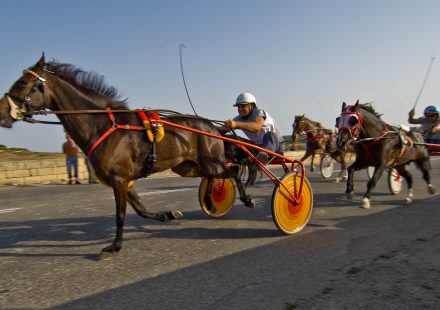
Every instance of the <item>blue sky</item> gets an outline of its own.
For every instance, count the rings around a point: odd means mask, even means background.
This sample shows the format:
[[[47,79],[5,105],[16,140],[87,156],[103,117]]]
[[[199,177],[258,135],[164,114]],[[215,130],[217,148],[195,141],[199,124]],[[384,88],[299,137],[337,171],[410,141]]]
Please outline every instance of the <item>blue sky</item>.
[[[258,105],[273,115],[284,136],[290,134],[295,114],[304,114],[332,128],[343,101],[353,103],[358,99],[363,102],[372,101],[377,111],[383,114],[383,119],[391,124],[406,124],[407,114],[415,101],[432,56],[440,57],[440,0],[374,0],[366,1],[350,0],[292,1],[282,0],[211,0],[103,1],[3,0],[0,4],[2,15],[0,22],[1,52],[0,63],[0,91],[6,92],[24,68],[34,64],[44,50],[46,58],[76,65],[86,70],[99,72],[128,99],[132,108],[145,107],[170,109],[185,113],[192,113],[182,81],[179,59],[179,44],[184,43],[187,48],[183,49],[184,72],[191,99],[198,115],[218,120],[225,120],[236,115],[236,108],[231,107],[240,92],[247,91],[255,94]],[[15,123],[13,130],[0,128],[0,143],[13,147],[23,147],[36,151],[59,151],[65,136],[60,126]],[[416,110],[420,115],[426,105],[440,104],[440,60],[436,59]]]

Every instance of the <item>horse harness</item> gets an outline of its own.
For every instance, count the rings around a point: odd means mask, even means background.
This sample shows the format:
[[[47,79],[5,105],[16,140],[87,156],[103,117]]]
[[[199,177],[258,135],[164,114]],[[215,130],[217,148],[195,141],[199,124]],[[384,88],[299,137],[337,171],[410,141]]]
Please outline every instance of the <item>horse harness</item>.
[[[96,142],[92,145],[87,154],[88,158],[90,158],[94,150],[112,133],[117,129],[130,130],[145,130],[147,135],[148,140],[152,143],[152,151],[150,155],[147,160],[149,163],[153,162],[157,160],[156,149],[156,144],[160,142],[164,137],[164,130],[163,125],[159,123],[160,117],[158,113],[153,111],[145,111],[137,109],[135,112],[142,122],[144,126],[128,125],[121,125],[116,123],[114,115],[110,107],[107,107],[106,109],[109,119],[111,122],[111,126]]]

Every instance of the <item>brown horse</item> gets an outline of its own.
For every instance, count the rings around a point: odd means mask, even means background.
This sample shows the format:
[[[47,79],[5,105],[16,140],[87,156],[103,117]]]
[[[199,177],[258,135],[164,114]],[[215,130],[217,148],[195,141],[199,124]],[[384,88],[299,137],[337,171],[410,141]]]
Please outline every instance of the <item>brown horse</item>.
[[[431,184],[430,173],[431,168],[427,149],[424,145],[423,137],[420,133],[414,132],[405,132],[384,122],[379,115],[370,104],[360,104],[358,100],[355,105],[348,105],[344,102],[342,106],[342,112],[338,122],[338,127],[339,131],[337,141],[338,147],[344,148],[353,143],[356,153],[356,159],[354,163],[348,167],[348,175],[346,193],[347,197],[353,197],[353,184],[354,172],[371,166],[375,167],[373,175],[367,183],[367,190],[361,202],[361,208],[370,208],[370,201],[371,193],[384,171],[391,167],[395,168],[402,177],[406,180],[408,187],[408,194],[405,200],[410,204],[414,198],[412,187],[413,182],[411,174],[406,169],[406,165],[413,161],[422,172],[423,178],[427,184],[429,193],[435,194],[435,187]]]
[[[226,165],[224,142],[221,140],[168,126],[164,126],[164,137],[162,142],[150,143],[141,122],[134,111],[130,111],[125,100],[121,100],[115,88],[107,85],[102,76],[90,72],[86,72],[72,65],[53,62],[45,63],[44,54],[34,66],[24,70],[23,74],[0,100],[0,126],[11,128],[16,120],[25,119],[35,111],[49,110],[55,111],[65,130],[74,140],[85,154],[89,154],[89,159],[100,182],[113,188],[116,204],[116,235],[113,243],[102,250],[101,258],[104,258],[119,251],[122,246],[124,221],[126,216],[127,201],[141,217],[163,221],[179,218],[183,215],[176,210],[159,213],[151,213],[144,207],[132,185],[135,180],[163,170],[170,169],[181,176],[194,177],[199,176],[206,177],[210,180],[214,178],[235,178],[241,199],[247,206],[254,207],[255,203],[246,194],[240,180],[237,176],[238,171],[237,167]],[[219,135],[217,127],[204,118],[178,114],[166,116],[167,121]],[[204,200],[208,206],[212,206],[208,189]],[[105,108],[118,109],[119,113],[105,113]],[[87,113],[75,113],[75,110],[87,110]]]
[[[312,155],[310,168],[311,172],[315,171],[315,167],[314,163],[315,155],[322,155],[327,152],[330,156],[341,164],[341,170],[336,180],[338,182],[347,175],[347,166],[345,157],[346,153],[338,149],[336,145],[336,136],[332,130],[324,128],[320,122],[314,121],[308,118],[304,115],[296,115],[293,125],[292,140],[293,142],[291,150],[296,150],[297,146],[296,147],[299,135],[304,134],[306,135],[306,151],[301,160],[303,162]]]

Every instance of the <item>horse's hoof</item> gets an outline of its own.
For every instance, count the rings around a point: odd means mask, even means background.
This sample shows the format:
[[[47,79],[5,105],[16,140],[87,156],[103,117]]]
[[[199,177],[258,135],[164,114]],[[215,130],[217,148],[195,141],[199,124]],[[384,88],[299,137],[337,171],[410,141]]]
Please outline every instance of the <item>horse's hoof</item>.
[[[170,212],[171,218],[172,219],[177,219],[183,217],[183,213],[177,210],[174,210]]]
[[[101,261],[103,261],[109,259],[113,257],[118,253],[116,252],[108,252],[102,251],[100,255],[99,256],[98,260]]]
[[[105,260],[110,258],[114,256],[118,253],[121,248],[120,246],[116,246],[115,244],[111,244],[111,245],[106,247],[102,250],[100,255],[99,260]]]
[[[353,192],[348,192],[344,195],[346,195],[346,198],[350,199],[354,197],[354,192],[352,191]]]
[[[410,204],[413,202],[413,197],[406,197],[405,200],[405,204],[409,205]]]
[[[315,172],[315,168],[316,167],[312,166],[311,165],[310,172]]]
[[[348,176],[343,176],[342,179],[343,181],[347,181],[348,180]]]
[[[370,209],[371,205],[370,204],[370,200],[368,198],[364,197],[362,200],[360,207],[360,208],[365,209]]]
[[[249,199],[249,200],[245,202],[245,205],[250,208],[255,208],[256,206],[256,204],[254,200],[253,199]]]
[[[431,183],[430,185],[429,183],[428,188],[428,192],[432,195],[436,193],[436,190]]]
[[[338,177],[334,179],[335,183],[339,183],[340,182],[340,178]]]

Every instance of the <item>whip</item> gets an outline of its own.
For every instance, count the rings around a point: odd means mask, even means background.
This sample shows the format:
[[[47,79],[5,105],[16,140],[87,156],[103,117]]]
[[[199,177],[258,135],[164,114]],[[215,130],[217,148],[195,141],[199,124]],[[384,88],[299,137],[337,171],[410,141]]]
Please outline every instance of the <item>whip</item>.
[[[430,60],[428,68],[426,74],[422,83],[421,87],[414,104],[413,107],[414,110],[418,102],[422,92],[427,80],[431,70],[433,64],[435,59],[435,56],[432,56]]]
[[[193,111],[196,116],[198,116],[195,110],[189,95],[189,93],[187,89],[186,83],[184,75],[183,67],[182,56],[182,48],[186,48],[187,47],[183,44],[180,44],[179,47],[180,64],[181,68],[181,72],[184,85],[185,90],[189,101]]]

